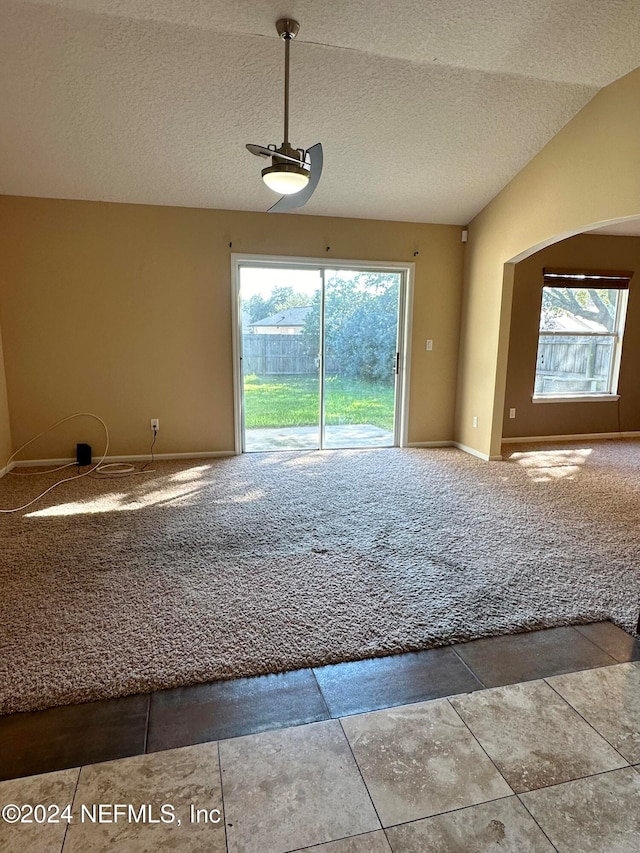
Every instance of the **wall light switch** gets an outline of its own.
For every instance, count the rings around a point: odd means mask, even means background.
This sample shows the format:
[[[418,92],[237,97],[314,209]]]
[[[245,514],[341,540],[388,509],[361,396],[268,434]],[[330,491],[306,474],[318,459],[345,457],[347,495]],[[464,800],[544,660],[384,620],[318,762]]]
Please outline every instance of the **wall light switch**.
[[[478,427],[478,418],[477,416],[473,416],[472,421],[472,425],[475,429],[476,428]]]
[[[515,419],[516,415],[516,411],[515,407],[513,407],[509,409],[509,418],[511,419]]]
[[[429,339],[426,342],[426,350],[428,351],[432,351],[433,347],[433,340]]]

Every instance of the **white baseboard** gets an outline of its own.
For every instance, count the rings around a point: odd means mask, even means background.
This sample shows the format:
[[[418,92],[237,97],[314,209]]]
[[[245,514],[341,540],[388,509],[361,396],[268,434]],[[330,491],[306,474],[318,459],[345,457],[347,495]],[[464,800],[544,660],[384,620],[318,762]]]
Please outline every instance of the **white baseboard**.
[[[475,449],[457,442],[453,442],[453,446],[469,454],[479,458],[485,461],[501,461],[503,457],[500,455],[491,455],[483,453]]]
[[[201,459],[231,456],[235,455],[234,451],[210,451],[206,452],[154,454],[154,461],[186,459]],[[16,467],[29,467],[58,466],[76,462],[75,457],[64,458],[15,461],[9,468]],[[150,454],[135,455],[107,456],[101,464],[108,464],[118,462],[148,462],[151,458]],[[96,464],[101,458],[93,456],[92,464]]]
[[[555,435],[540,436],[506,437],[502,439],[502,444],[584,441],[627,438],[636,439],[640,438],[640,431],[625,431],[623,432]],[[501,461],[502,455],[491,456],[456,441],[430,441],[428,442],[411,442],[404,446],[408,448],[454,447],[485,461]],[[12,461],[9,465],[0,469],[0,479],[14,468],[37,467],[54,467],[76,462],[74,457],[55,458]],[[225,457],[236,455],[234,450],[227,451],[213,451],[154,454],[154,460],[203,459]],[[151,458],[149,454],[109,456],[104,459],[104,464],[119,462],[147,462]],[[93,464],[97,462],[99,458],[94,457]]]
[[[409,448],[434,447],[450,447],[454,446],[454,442],[450,440],[446,441],[438,441],[416,442],[409,442],[403,446]]]
[[[527,443],[560,442],[598,440],[606,440],[626,438],[640,438],[640,431],[626,431],[624,432],[596,433],[580,434],[570,434],[535,436],[515,437],[502,437],[502,444]]]

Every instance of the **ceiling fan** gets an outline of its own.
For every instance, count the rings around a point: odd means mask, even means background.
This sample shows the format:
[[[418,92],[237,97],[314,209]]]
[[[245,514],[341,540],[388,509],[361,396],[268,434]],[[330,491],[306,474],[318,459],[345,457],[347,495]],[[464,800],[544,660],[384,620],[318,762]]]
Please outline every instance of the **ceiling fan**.
[[[323,165],[323,155],[321,142],[307,149],[293,148],[289,141],[289,57],[290,43],[299,32],[299,23],[291,19],[279,19],[276,24],[276,30],[285,43],[284,119],[284,141],[279,148],[274,144],[266,146],[247,144],[246,148],[254,155],[272,160],[272,165],[262,170],[262,177],[266,185],[283,196],[267,212],[285,212],[303,206],[313,194],[319,182]]]

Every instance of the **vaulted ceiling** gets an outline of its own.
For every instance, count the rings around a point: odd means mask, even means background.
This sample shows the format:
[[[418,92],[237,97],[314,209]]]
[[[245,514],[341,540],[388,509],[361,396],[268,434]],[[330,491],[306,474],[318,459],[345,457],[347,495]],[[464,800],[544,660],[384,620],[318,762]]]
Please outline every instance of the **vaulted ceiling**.
[[[263,0],[39,0],[0,0],[0,193],[226,209],[265,211],[277,197],[259,179],[263,162],[249,155],[244,144],[282,143],[284,48],[275,31],[275,20],[286,15],[300,20],[301,30],[291,49],[291,142],[301,148],[322,141],[326,165],[322,181],[302,213],[457,224],[466,224],[601,88],[640,65],[640,0],[432,0],[324,0]]]

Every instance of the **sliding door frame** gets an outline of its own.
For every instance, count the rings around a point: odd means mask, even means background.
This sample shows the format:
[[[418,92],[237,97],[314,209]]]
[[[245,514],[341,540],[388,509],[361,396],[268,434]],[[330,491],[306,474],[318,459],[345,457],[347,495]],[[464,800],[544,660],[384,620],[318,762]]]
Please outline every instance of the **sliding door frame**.
[[[401,273],[400,297],[398,308],[398,350],[400,354],[399,373],[396,377],[396,413],[394,427],[394,444],[405,448],[408,443],[408,425],[413,299],[413,285],[415,265],[411,263],[383,262],[343,259],[281,256],[258,254],[231,253],[232,341],[234,403],[234,448],[236,455],[243,453],[244,416],[243,403],[242,347],[242,317],[240,299],[240,270],[242,266],[265,267],[286,267],[290,269],[309,269],[320,270],[323,281],[323,300],[325,270],[345,270]]]

